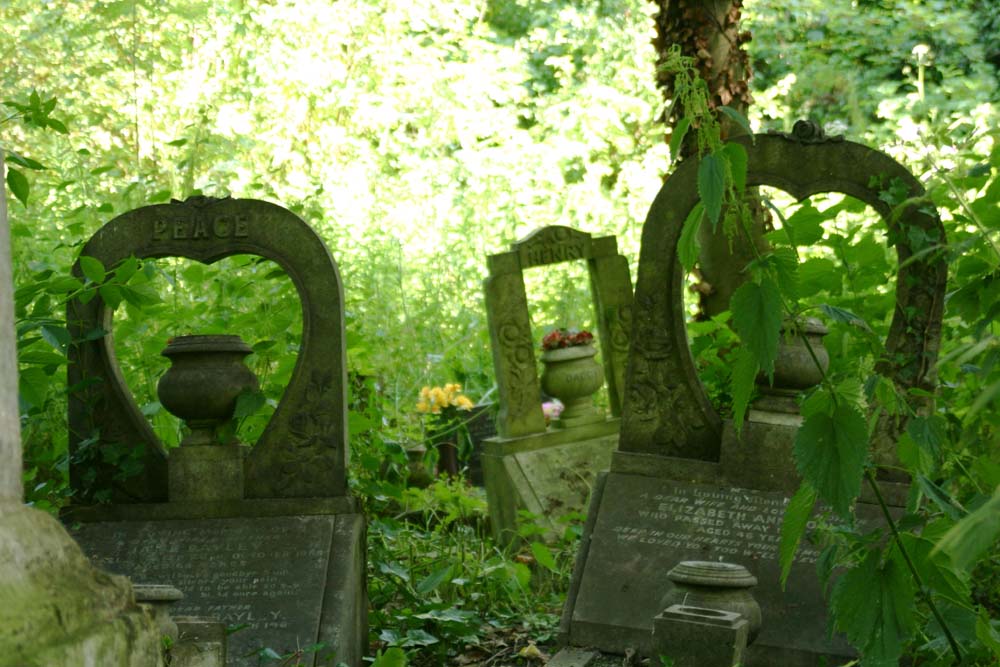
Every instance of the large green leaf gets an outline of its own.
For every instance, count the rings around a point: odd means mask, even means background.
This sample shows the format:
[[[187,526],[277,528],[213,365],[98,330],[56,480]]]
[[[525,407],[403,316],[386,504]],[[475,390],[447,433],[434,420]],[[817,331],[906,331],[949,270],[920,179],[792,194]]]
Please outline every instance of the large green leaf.
[[[854,500],[859,494],[868,447],[867,426],[864,416],[852,406],[840,401],[828,412],[818,412],[807,417],[796,435],[794,446],[794,453],[796,465],[804,480],[814,487],[822,500],[826,502],[841,516],[848,517]]]
[[[926,538],[902,531],[900,538],[902,545],[921,578],[923,584],[936,594],[945,598],[958,605],[971,608],[969,585],[954,569],[950,560],[943,552],[933,552],[934,543]],[[898,564],[902,567],[906,567],[899,545],[893,542],[892,557],[898,559]]]
[[[913,610],[915,591],[909,574],[892,558],[882,561],[880,551],[872,549],[857,567],[851,569],[836,582],[831,598],[831,608],[836,625],[862,654],[864,667],[898,667],[904,644],[916,625]]]
[[[669,146],[671,158],[675,163],[680,156],[680,152],[683,142],[691,123],[690,118],[684,117],[679,120],[672,132]]]
[[[967,570],[985,553],[991,548],[1000,536],[1000,487],[998,487],[990,500],[961,520],[946,533],[935,547],[934,552],[946,552],[950,557],[957,568]]]
[[[723,146],[721,153],[725,158],[729,165],[734,187],[739,194],[745,190],[748,165],[748,157],[746,149],[740,144],[734,143],[728,143]]]
[[[6,178],[7,184],[16,198],[26,207],[30,188],[28,180],[19,170],[8,168]]]
[[[741,340],[754,355],[760,368],[764,370],[769,376],[773,376],[774,361],[776,357],[782,319],[782,308],[779,288],[771,278],[765,276],[760,283],[750,282],[745,283],[733,293],[730,304],[733,320],[733,325]]]
[[[783,590],[784,589],[796,551],[807,526],[808,521],[817,500],[817,491],[807,482],[803,482],[789,503],[784,514],[781,528],[779,550],[779,555],[781,570],[780,582]]]
[[[678,255],[682,265],[686,270],[690,270],[698,259],[700,251],[700,245],[698,239],[698,232],[705,214],[705,208],[702,202],[698,202],[685,219],[678,244]]]
[[[737,351],[731,379],[731,392],[733,399],[733,421],[737,434],[741,431],[745,414],[755,385],[756,374],[760,370],[755,356],[747,347],[743,346]]]
[[[725,165],[721,157],[710,153],[703,157],[699,166],[698,177],[698,192],[714,231],[720,219],[724,197],[725,187]]]
[[[106,271],[102,262],[96,258],[88,256],[81,256],[79,259],[81,269],[85,277],[96,284],[104,281],[106,275]]]

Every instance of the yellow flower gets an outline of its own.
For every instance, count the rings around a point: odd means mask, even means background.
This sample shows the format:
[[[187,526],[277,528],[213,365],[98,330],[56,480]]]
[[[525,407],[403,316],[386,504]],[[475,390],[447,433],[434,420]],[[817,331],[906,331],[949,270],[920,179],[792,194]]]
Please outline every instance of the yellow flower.
[[[464,395],[459,395],[455,400],[454,405],[461,410],[469,410],[473,407],[473,403],[469,398]]]

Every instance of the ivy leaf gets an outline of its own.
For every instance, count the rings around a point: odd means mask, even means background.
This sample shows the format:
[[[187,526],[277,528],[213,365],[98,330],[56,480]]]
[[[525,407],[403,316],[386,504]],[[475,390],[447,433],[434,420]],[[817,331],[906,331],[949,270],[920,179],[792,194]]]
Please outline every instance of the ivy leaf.
[[[705,212],[705,208],[703,202],[698,202],[688,215],[683,225],[678,244],[678,256],[685,270],[690,270],[697,260],[700,252],[700,244],[698,240],[698,234]]]
[[[745,190],[747,173],[748,157],[746,149],[740,144],[729,142],[724,145],[721,152],[723,156],[728,162],[734,186],[737,192],[741,193]]]
[[[733,423],[737,433],[741,431],[747,408],[755,385],[755,381],[759,368],[756,357],[746,346],[741,346],[736,354],[731,381],[731,392],[733,399]]]
[[[759,284],[747,281],[732,294],[730,306],[733,320],[733,326],[742,341],[752,352],[759,366],[763,370],[773,379],[774,362],[776,357],[782,319],[781,299],[779,288],[770,277],[764,276]]]
[[[14,196],[26,207],[30,188],[27,178],[18,170],[11,168],[7,168],[6,182]]]
[[[865,667],[897,667],[904,643],[914,629],[915,617],[913,612],[915,592],[909,573],[891,558],[882,563],[880,551],[872,549],[857,567],[851,569],[836,582],[831,597],[831,607],[837,627],[844,632],[848,639],[862,654]]]
[[[729,106],[722,105],[717,109],[735,122],[753,139],[753,135],[747,118],[737,110]]]
[[[783,591],[785,586],[795,554],[806,529],[808,521],[817,500],[817,491],[807,482],[803,482],[789,503],[784,514],[780,533],[779,556],[781,571],[780,581]]]
[[[680,151],[685,137],[692,121],[686,117],[680,119],[672,132],[669,147],[671,159],[676,162],[680,155]]]
[[[816,489],[820,498],[826,502],[842,517],[849,517],[853,501],[859,494],[868,447],[867,425],[864,416],[852,406],[841,402],[832,406],[832,412],[817,412],[807,417],[797,433],[794,444],[795,463],[804,480]]]
[[[81,270],[86,278],[95,283],[100,283],[104,281],[106,274],[105,268],[102,262],[94,257],[86,256],[81,256],[79,259]]]
[[[711,153],[703,157],[699,166],[698,179],[698,192],[714,231],[718,223],[721,214],[725,189],[725,166],[721,157]]]
[[[932,553],[944,552],[948,554],[957,568],[967,571],[1000,537],[1000,487],[998,487],[990,500],[957,523],[944,535],[935,547]]]

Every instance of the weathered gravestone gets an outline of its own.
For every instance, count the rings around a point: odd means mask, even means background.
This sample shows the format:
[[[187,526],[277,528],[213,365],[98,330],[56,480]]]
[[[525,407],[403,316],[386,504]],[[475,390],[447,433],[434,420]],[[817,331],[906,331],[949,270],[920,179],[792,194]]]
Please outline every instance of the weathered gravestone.
[[[100,328],[112,333],[112,313],[99,296],[87,303],[71,302],[67,318],[75,339],[87,339],[70,352],[69,383],[74,388],[69,409],[72,484],[77,503],[64,515],[87,552],[99,565],[142,582],[168,583],[185,595],[172,609],[175,614],[216,617],[231,626],[245,626],[229,638],[229,666],[257,665],[257,658],[247,655],[261,647],[283,652],[323,643],[339,662],[359,667],[367,640],[364,535],[365,521],[347,487],[346,378],[342,288],[335,263],[324,243],[308,225],[284,208],[260,201],[196,197],[183,202],[143,207],[113,219],[95,234],[80,252],[111,267],[128,258],[182,257],[207,263],[235,254],[254,254],[274,261],[289,275],[303,303],[303,332],[300,352],[290,381],[266,429],[252,448],[212,443],[211,426],[188,417],[193,434],[168,454],[159,442],[125,386],[116,361],[111,333],[88,339],[87,334]],[[186,351],[195,367],[173,400],[183,402],[188,393],[196,397],[186,411],[214,401],[214,392],[232,391],[218,383],[230,372],[210,359],[218,351],[236,367],[248,350],[236,336],[183,337],[173,340],[165,352],[179,368],[177,356]],[[128,478],[103,453],[124,446],[138,453],[142,470]],[[110,504],[84,504],[100,493],[110,495]],[[243,377],[241,386],[253,386],[255,381]],[[162,381],[160,399],[167,404]]]
[[[484,441],[482,463],[494,534],[505,543],[517,536],[518,512],[525,509],[548,523],[549,530],[556,531],[555,519],[570,512],[582,512],[598,471],[606,470],[617,439],[631,307],[631,285],[627,259],[618,253],[615,237],[597,237],[563,226],[550,226],[536,230],[505,252],[488,257],[489,276],[484,283],[486,305],[498,391],[497,436]],[[532,335],[523,271],[529,268],[571,261],[587,261],[611,411],[610,418],[582,419],[583,423],[547,428],[541,405],[541,390],[535,353],[538,343]]]
[[[24,506],[21,481],[22,465],[18,402],[11,255],[4,188],[0,187],[0,667],[155,667],[161,664],[160,635],[151,616],[136,605],[131,585],[124,577],[112,577],[94,568],[58,522],[47,513]],[[4,174],[3,155],[0,151],[0,182]]]
[[[763,612],[763,628],[746,655],[745,667],[810,667],[849,658],[853,651],[841,638],[828,636],[824,601],[815,566],[817,551],[804,544],[791,570],[785,592],[779,584],[778,547],[782,512],[799,482],[791,454],[797,416],[757,408],[743,427],[741,441],[713,409],[696,374],[687,341],[681,295],[683,276],[676,252],[682,224],[697,202],[697,162],[683,163],[661,189],[650,210],[643,231],[620,442],[609,472],[596,485],[561,625],[561,638],[572,647],[593,647],[607,653],[623,653],[630,649],[649,655],[652,624],[670,587],[666,574],[680,561],[725,561],[745,566],[760,582],[754,590]],[[903,395],[912,387],[933,388],[931,375],[938,349],[946,269],[940,257],[912,253],[910,231],[921,230],[942,242],[945,236],[939,219],[923,207],[909,206],[899,218],[889,218],[890,206],[879,198],[880,184],[900,183],[911,198],[922,195],[922,187],[902,166],[881,153],[851,142],[809,136],[810,124],[797,125],[795,136],[760,135],[741,141],[749,156],[747,186],[776,186],[801,199],[823,192],[843,192],[863,201],[883,215],[899,257],[895,311],[881,371],[892,378]],[[575,649],[557,662],[562,667],[607,664],[603,653]],[[872,498],[863,493],[856,512],[860,520],[877,523],[880,515]],[[884,481],[882,491],[891,504],[900,508],[906,498],[906,485]],[[877,429],[883,449],[906,424],[884,420]]]

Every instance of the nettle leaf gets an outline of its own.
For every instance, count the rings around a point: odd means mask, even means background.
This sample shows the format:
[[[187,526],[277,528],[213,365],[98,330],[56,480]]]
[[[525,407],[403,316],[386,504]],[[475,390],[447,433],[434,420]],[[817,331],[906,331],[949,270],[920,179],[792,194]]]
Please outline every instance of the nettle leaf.
[[[18,170],[11,168],[7,168],[6,182],[14,196],[26,207],[30,189],[28,179]]]
[[[790,248],[775,248],[770,254],[770,265],[774,268],[782,293],[794,300],[798,298],[799,287],[798,270],[798,258],[796,252]]]
[[[680,156],[680,152],[683,142],[691,123],[689,118],[685,117],[680,119],[672,132],[669,147],[671,159],[675,162]]]
[[[872,549],[857,567],[851,569],[836,582],[831,597],[831,607],[836,625],[862,654],[864,667],[897,667],[905,642],[914,630],[915,624],[914,606],[915,590],[909,573],[892,558],[882,561],[880,552]]]
[[[843,279],[834,262],[826,258],[809,258],[799,265],[797,271],[799,279],[799,294],[800,298],[810,297],[824,290],[834,294],[840,294]]]
[[[907,433],[913,440],[923,450],[935,461],[939,459],[942,446],[947,442],[947,424],[942,417],[935,415],[929,416],[919,416],[911,419],[907,425]]]
[[[781,571],[780,581],[783,591],[785,586],[795,554],[807,527],[808,521],[818,497],[816,490],[806,482],[803,482],[789,503],[785,511],[781,527],[779,550],[779,555]]]
[[[755,356],[746,346],[741,346],[736,353],[731,380],[731,394],[733,398],[733,423],[737,433],[741,432],[745,415],[754,389],[756,376],[760,369]]]
[[[831,318],[836,321],[842,322],[853,325],[870,332],[871,328],[864,319],[845,309],[827,304],[821,304],[820,307],[823,312]]]
[[[725,188],[725,165],[722,158],[711,153],[703,157],[699,166],[698,179],[698,192],[714,231],[720,219],[723,203]]]
[[[935,547],[933,553],[943,552],[949,555],[957,569],[968,570],[986,552],[991,548],[1000,536],[1000,487],[998,487],[989,501],[954,525],[941,539]]]
[[[954,569],[948,556],[941,552],[933,553],[934,543],[926,538],[903,532],[900,536],[900,540],[914,566],[918,571],[925,586],[930,587],[936,594],[964,607],[971,608],[969,584],[962,579]],[[900,566],[905,568],[906,564],[898,545],[894,541],[891,554]]]
[[[703,202],[698,202],[688,215],[683,225],[678,244],[678,256],[685,270],[690,270],[698,259],[700,251],[700,244],[698,240],[698,235],[705,213],[705,208]]]
[[[860,411],[850,405],[841,402],[832,406],[832,412],[817,412],[807,417],[797,433],[794,444],[794,454],[796,466],[803,478],[817,490],[819,497],[827,503],[842,517],[849,517],[854,500],[860,493],[861,481],[868,449],[868,434],[866,420]]]
[[[811,203],[805,202],[790,216],[784,221],[783,225],[792,244],[798,246],[806,246],[815,244],[823,238],[824,232],[822,226],[822,222],[831,216],[817,210]]]
[[[734,186],[737,192],[741,193],[745,190],[748,164],[748,157],[746,149],[740,144],[730,142],[724,145],[721,152],[722,156],[727,160]]]
[[[760,368],[772,379],[782,320],[782,310],[780,290],[773,280],[765,276],[759,284],[752,282],[745,283],[734,292],[731,298],[730,308],[732,313],[733,325],[741,340],[752,352]]]

